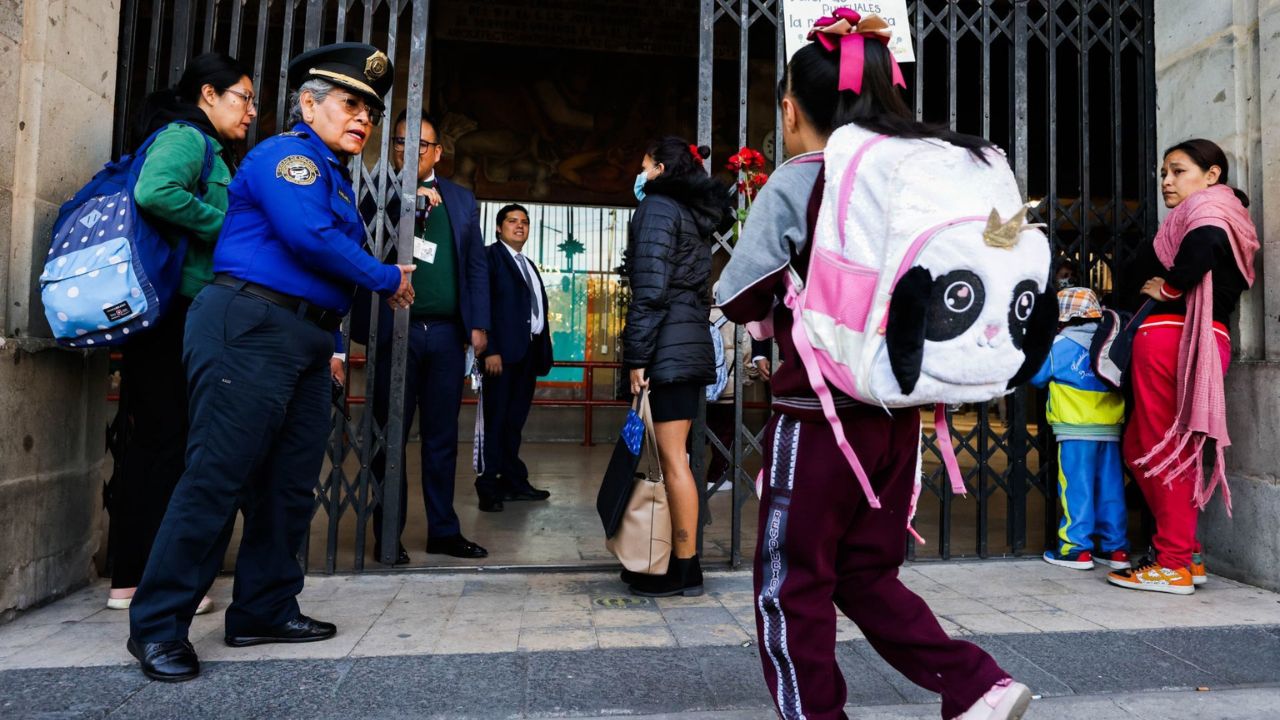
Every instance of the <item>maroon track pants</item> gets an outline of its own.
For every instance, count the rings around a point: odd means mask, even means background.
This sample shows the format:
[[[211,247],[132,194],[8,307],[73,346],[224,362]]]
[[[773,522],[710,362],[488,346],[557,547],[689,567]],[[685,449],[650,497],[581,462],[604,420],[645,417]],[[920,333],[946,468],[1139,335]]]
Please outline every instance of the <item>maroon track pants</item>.
[[[835,658],[836,615],[833,604],[856,624],[876,651],[893,667],[918,685],[941,694],[943,718],[959,716],[994,684],[1008,676],[987,653],[971,643],[952,639],[943,630],[927,604],[902,584],[897,571],[905,559],[907,513],[915,478],[920,425],[919,411],[907,409],[888,415],[880,408],[861,408],[841,414],[846,434],[868,474],[883,507],[871,510],[826,421],[810,422],[775,413],[766,430],[764,480],[754,578],[759,645],[766,681],[782,719],[845,718],[846,685]]]

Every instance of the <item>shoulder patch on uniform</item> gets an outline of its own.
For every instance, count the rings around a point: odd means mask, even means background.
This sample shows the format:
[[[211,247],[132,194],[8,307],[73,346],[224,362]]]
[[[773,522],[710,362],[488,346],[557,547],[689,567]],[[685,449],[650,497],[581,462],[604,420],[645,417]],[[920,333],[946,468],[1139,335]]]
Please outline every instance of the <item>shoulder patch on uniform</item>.
[[[294,184],[306,186],[314,183],[319,176],[318,168],[310,158],[302,155],[290,155],[281,160],[278,164],[276,170],[276,176]]]
[[[311,137],[308,133],[300,131],[294,131],[286,131],[278,134],[279,137],[288,137],[305,139]]]

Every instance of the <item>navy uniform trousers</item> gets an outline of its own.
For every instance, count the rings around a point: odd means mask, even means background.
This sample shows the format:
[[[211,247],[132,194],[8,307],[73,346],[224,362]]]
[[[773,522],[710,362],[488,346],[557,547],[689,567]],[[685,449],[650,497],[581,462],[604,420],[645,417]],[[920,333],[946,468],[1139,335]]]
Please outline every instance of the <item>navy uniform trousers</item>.
[[[503,364],[502,374],[495,376],[485,375],[483,383],[484,443],[483,473],[476,479],[476,490],[480,494],[500,499],[504,492],[516,492],[529,488],[528,469],[519,456],[523,430],[530,412],[537,381],[535,371],[541,352],[541,343],[533,342],[522,361]]]
[[[138,643],[185,640],[194,611],[222,566],[238,507],[244,514],[243,534],[236,562],[233,601],[224,614],[226,635],[252,634],[292,620],[300,613],[295,597],[303,588],[303,574],[296,557],[309,528],[330,420],[330,361],[334,344],[333,335],[287,309],[217,284],[202,290],[189,311],[183,354],[189,383],[190,432],[184,473],[175,490],[130,609],[131,635]]]
[[[416,410],[420,408],[421,474],[429,537],[440,538],[460,534],[460,523],[453,506],[458,447],[458,415],[461,407],[466,357],[464,333],[460,323],[451,320],[431,321],[412,319],[409,328],[403,411],[403,436],[400,489],[399,531],[403,532],[407,514],[405,465],[403,455]],[[390,403],[391,345],[388,341],[378,348],[375,384],[374,412],[378,423],[385,427]],[[372,461],[372,472],[385,483],[385,453],[379,452]],[[382,535],[382,503],[374,508],[375,543],[380,543]]]

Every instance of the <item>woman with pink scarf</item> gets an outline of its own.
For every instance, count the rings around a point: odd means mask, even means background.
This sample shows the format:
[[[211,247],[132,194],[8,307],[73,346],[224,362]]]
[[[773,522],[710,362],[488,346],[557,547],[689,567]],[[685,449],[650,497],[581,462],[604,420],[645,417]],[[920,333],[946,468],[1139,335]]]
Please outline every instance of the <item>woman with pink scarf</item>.
[[[1229,514],[1230,496],[1225,474],[1224,449],[1231,444],[1227,430],[1224,382],[1232,351],[1226,320],[1254,279],[1253,258],[1259,247],[1256,229],[1247,211],[1248,196],[1228,185],[1229,164],[1221,148],[1210,140],[1192,139],[1168,149],[1163,158],[1161,190],[1166,206],[1173,209],[1162,223],[1152,243],[1142,247],[1126,274],[1142,284],[1140,294],[1155,304],[1135,337],[1130,372],[1134,403],[1123,441],[1123,455],[1155,517],[1154,557],[1144,558],[1132,569],[1109,573],[1108,582],[1124,588],[1188,595],[1207,579],[1195,536],[1198,516],[1220,484]]]

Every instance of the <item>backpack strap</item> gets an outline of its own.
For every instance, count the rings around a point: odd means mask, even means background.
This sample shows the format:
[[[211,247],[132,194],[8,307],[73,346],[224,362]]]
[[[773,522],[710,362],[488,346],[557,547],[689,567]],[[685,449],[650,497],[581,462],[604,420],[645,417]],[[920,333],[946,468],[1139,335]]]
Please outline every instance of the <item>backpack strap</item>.
[[[800,310],[806,288],[796,280],[806,276],[816,234],[817,221],[825,186],[825,161],[820,167],[807,207],[807,241],[801,253],[792,253],[791,270],[786,277],[786,292],[784,303],[793,312],[792,340],[801,363],[805,370],[812,390],[818,398],[825,417],[832,429],[837,445],[856,477],[871,507],[879,509],[881,505],[872,488],[867,474],[845,435],[843,424],[836,413],[833,394],[821,372],[815,352],[807,337]]]
[[[802,319],[798,311],[803,295],[804,289],[797,294],[789,289],[787,306],[793,310],[792,339],[813,390],[818,398],[825,416],[832,429],[838,447],[853,471],[871,507],[878,509],[881,505],[871,486],[866,472],[849,443],[844,431],[843,425],[836,412],[832,393],[818,366],[818,360],[811,344],[809,343]]]
[[[198,131],[201,137],[205,142],[205,156],[201,174],[198,181],[198,192],[197,199],[203,201],[205,195],[208,189],[208,179],[212,171],[214,163],[214,153],[212,141],[202,129],[195,125],[186,121],[178,120],[170,124],[176,124],[188,126]]]
[[[939,403],[934,406],[934,418],[935,432],[940,454],[954,494],[967,495],[967,489],[960,470],[951,438],[945,404]]]

